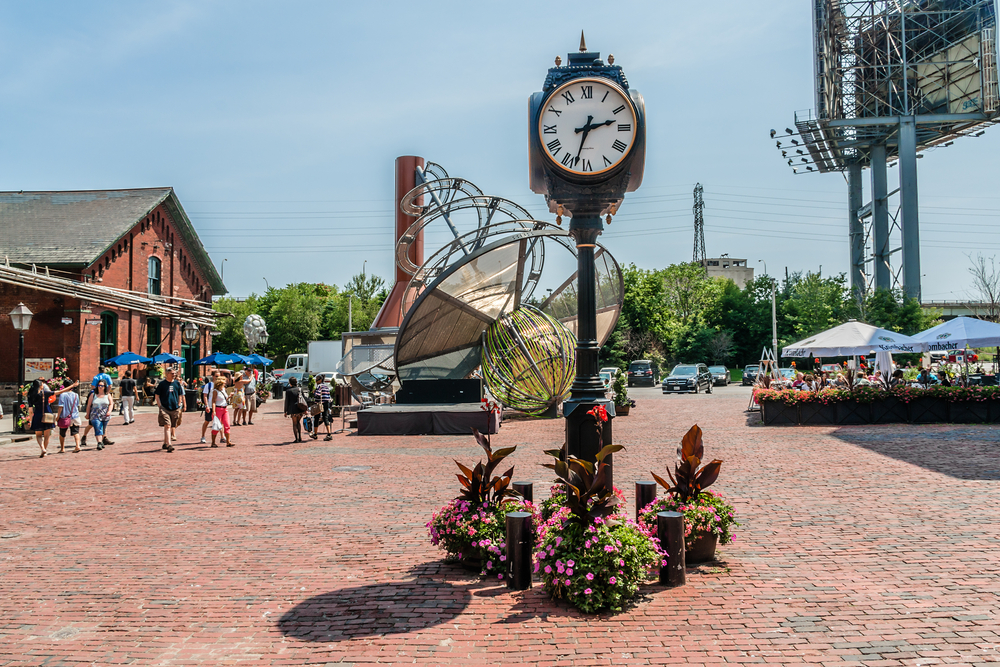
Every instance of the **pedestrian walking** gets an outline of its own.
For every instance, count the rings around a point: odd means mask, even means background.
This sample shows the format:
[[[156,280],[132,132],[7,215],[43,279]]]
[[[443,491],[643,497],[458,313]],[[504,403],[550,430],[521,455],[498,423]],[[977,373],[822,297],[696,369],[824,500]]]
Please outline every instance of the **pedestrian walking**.
[[[204,409],[204,421],[202,425],[200,444],[206,444],[206,431],[212,423],[214,416],[214,407],[212,403],[212,394],[214,387],[214,383],[217,374],[213,371],[206,380],[202,388],[202,401]]]
[[[106,438],[106,428],[113,411],[113,399],[109,393],[109,386],[104,380],[100,380],[97,385],[95,391],[89,395],[85,412],[89,423],[94,430],[96,439],[98,440],[97,449],[102,450],[106,446],[113,443]]]
[[[66,391],[59,396],[57,403],[59,411],[56,423],[59,429],[60,453],[65,453],[65,443],[67,432],[73,438],[75,445],[73,453],[77,453],[81,451],[79,434],[81,422],[80,413],[80,396],[74,391]],[[78,385],[78,381],[74,383],[67,378],[63,383],[63,388],[71,389]]]
[[[36,379],[29,388],[27,397],[29,407],[30,431],[35,433],[36,440],[40,448],[40,458],[45,457],[48,453],[47,449],[53,428],[57,420],[57,412],[53,411],[52,406],[58,396],[70,390],[76,384],[53,391],[43,379]]]
[[[293,377],[289,379],[289,385],[284,394],[284,416],[292,419],[293,434],[295,442],[303,442],[301,428],[301,420],[307,409],[307,405],[306,400],[301,388],[298,385],[297,378]]]
[[[126,371],[123,378],[119,384],[121,392],[121,397],[124,420],[124,425],[128,425],[134,423],[134,407],[136,399],[137,382],[132,377],[132,371]]]
[[[106,366],[99,366],[99,373],[95,375],[91,382],[91,396],[96,390],[99,382],[105,382],[106,392],[109,396],[113,385],[112,379],[108,373]],[[97,444],[107,446],[115,443],[109,440],[105,429],[102,436],[95,436],[99,439]],[[89,422],[85,425],[83,435],[81,439],[81,446],[86,446],[87,437],[90,431],[93,427]],[[88,406],[89,404],[89,395],[88,397]]]
[[[333,440],[331,427],[332,421],[332,405],[330,389],[331,388],[326,375],[320,375],[314,394],[314,400],[316,405],[320,406],[320,411],[313,415],[313,431],[310,437],[314,440],[318,438],[320,423],[325,424],[327,434],[323,441],[329,441]]]
[[[235,374],[232,392],[231,403],[233,408],[232,425],[237,426],[241,425],[241,418],[245,423],[246,403],[244,390],[248,381],[245,371],[239,371]]]
[[[183,411],[186,407],[186,397],[180,382],[175,379],[173,368],[168,367],[165,371],[165,378],[158,384],[154,393],[155,401],[159,409],[158,416],[158,425],[163,428],[163,448],[171,453],[175,450],[171,442],[176,439],[173,431],[181,424]]]
[[[212,393],[211,402],[214,407],[214,416],[212,428],[212,438],[211,447],[218,447],[216,440],[217,435],[221,430],[224,434],[225,441],[227,447],[235,446],[231,439],[229,414],[228,410],[229,402],[229,397],[226,390],[226,384],[220,373],[216,375]]]
[[[244,389],[245,407],[244,420],[243,425],[253,425],[253,417],[257,410],[258,401],[257,398],[257,391],[258,381],[256,376],[257,372],[255,369],[249,369],[248,381]]]

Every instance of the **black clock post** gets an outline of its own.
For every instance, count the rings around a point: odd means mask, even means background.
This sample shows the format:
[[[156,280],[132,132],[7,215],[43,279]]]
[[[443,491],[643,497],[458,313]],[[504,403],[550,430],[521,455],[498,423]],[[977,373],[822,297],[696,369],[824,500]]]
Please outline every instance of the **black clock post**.
[[[580,53],[570,53],[565,67],[557,57],[555,67],[549,69],[542,91],[531,95],[529,114],[530,131],[529,152],[530,185],[534,192],[545,195],[551,213],[570,217],[569,230],[578,250],[578,289],[577,368],[570,398],[564,402],[563,414],[566,420],[565,453],[593,462],[601,446],[613,443],[614,402],[606,398],[599,372],[599,352],[601,343],[598,339],[595,246],[607,220],[618,211],[626,192],[634,191],[641,185],[645,148],[645,120],[643,99],[637,90],[631,89],[620,66],[615,66],[613,55],[605,65],[598,52],[588,52],[581,34]],[[609,417],[599,438],[590,409],[604,405]],[[574,142],[563,148],[548,133]],[[602,98],[607,107],[599,105]]]

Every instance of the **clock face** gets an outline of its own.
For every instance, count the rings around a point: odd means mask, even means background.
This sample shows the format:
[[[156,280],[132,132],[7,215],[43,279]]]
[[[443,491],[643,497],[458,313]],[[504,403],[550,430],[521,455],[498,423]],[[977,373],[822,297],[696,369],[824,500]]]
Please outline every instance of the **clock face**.
[[[584,78],[567,82],[550,94],[540,115],[538,128],[543,150],[558,168],[570,173],[581,175],[593,175],[611,170],[629,154],[634,141],[637,123],[633,105],[625,92],[610,80],[596,78]]]

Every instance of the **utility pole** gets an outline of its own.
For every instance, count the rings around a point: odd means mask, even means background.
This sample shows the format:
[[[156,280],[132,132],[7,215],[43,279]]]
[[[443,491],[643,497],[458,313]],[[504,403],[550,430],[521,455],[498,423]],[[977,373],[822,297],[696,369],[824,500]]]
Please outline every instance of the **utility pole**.
[[[776,282],[768,273],[766,267],[766,262],[763,260],[757,260],[764,265],[764,270],[770,281],[772,289],[772,349],[774,356],[775,363],[777,363],[777,338],[776,315]]]

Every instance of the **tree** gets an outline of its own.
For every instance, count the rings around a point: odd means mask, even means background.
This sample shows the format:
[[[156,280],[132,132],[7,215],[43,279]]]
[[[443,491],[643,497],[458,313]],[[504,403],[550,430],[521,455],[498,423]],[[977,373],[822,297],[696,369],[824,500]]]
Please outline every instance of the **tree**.
[[[709,339],[708,346],[708,350],[711,358],[715,364],[724,364],[732,355],[735,347],[732,336],[729,332],[723,331],[718,331]]]
[[[978,253],[974,260],[969,254],[969,258],[972,265],[968,270],[973,277],[972,291],[979,303],[975,306],[978,316],[993,322],[1000,321],[1000,270],[996,265],[995,256],[985,257]]]
[[[220,334],[212,338],[212,350],[230,353],[249,354],[242,327],[247,316],[256,312],[260,301],[256,295],[251,294],[246,300],[237,300],[230,297],[223,297],[213,302],[213,309],[231,316],[218,319],[217,328]]]

